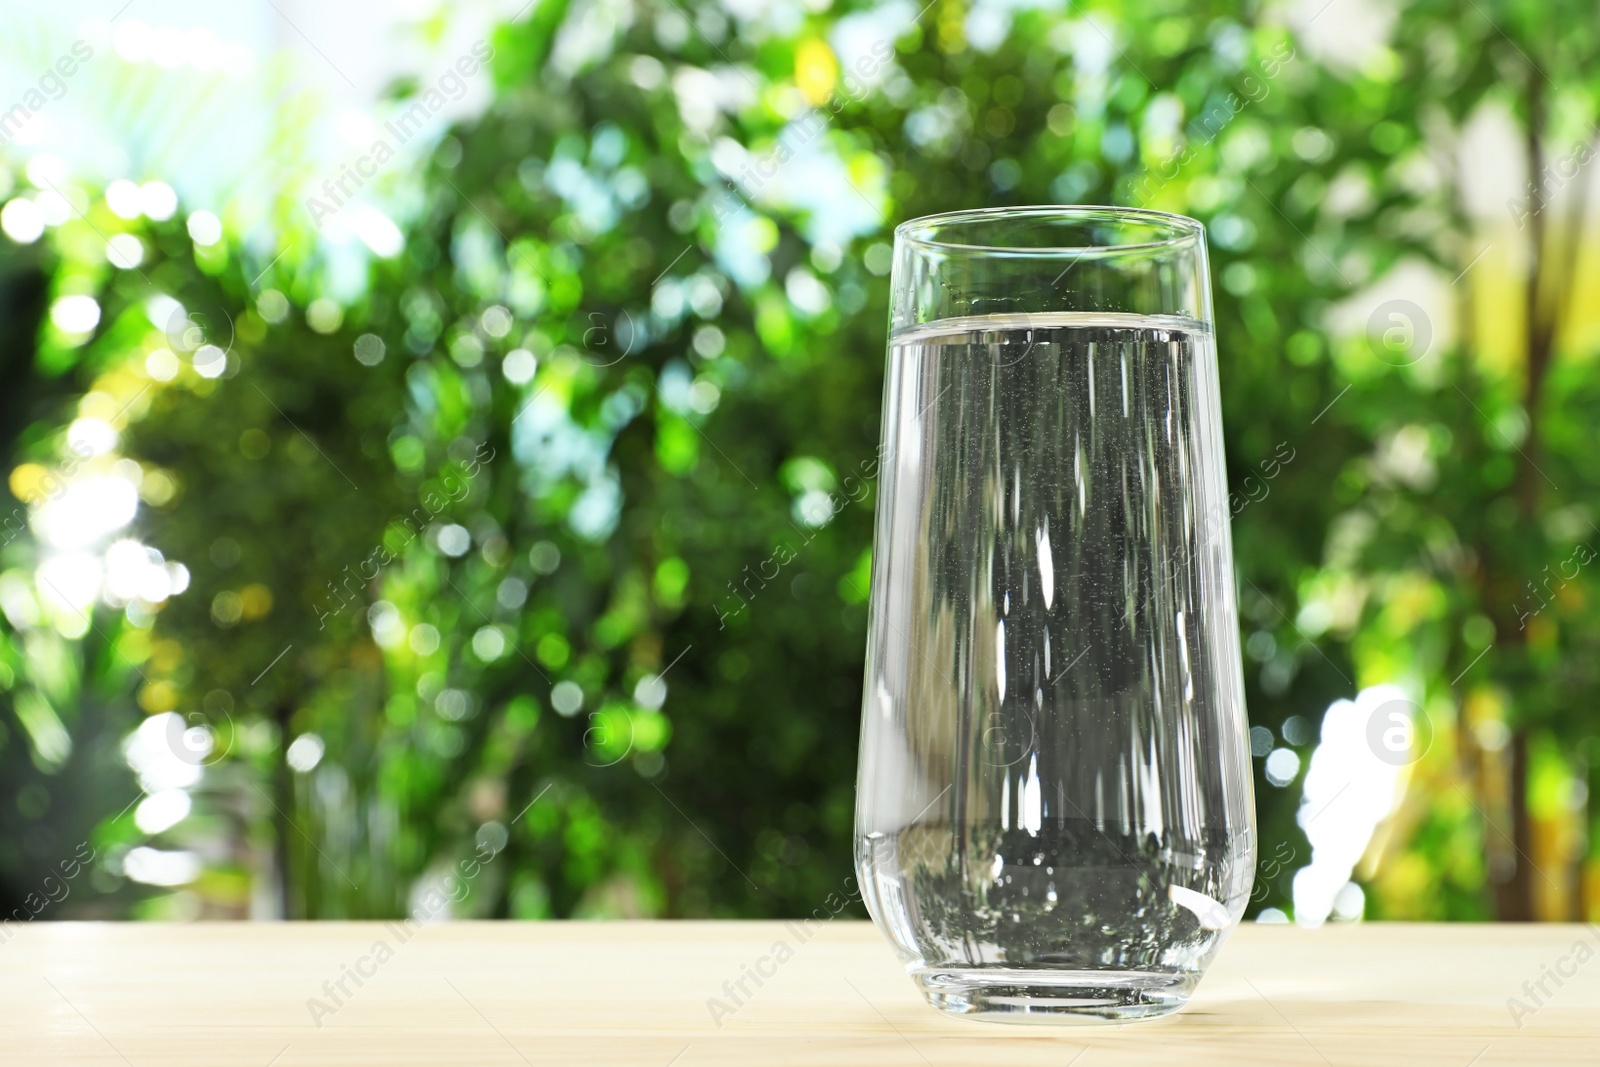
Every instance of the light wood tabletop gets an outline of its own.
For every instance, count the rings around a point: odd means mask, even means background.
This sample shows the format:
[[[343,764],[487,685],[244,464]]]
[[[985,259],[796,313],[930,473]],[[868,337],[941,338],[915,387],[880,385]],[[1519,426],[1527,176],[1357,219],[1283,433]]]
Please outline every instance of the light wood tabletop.
[[[1491,1067],[1500,1064],[1600,1064],[1600,928],[1574,925],[1352,925],[1315,930],[1246,924],[1233,935],[1185,1011],[1145,1023],[1054,1026],[1006,1025],[948,1017],[926,1005],[872,926],[842,919],[805,928],[776,922],[446,923],[411,929],[374,923],[168,925],[43,923],[19,929],[0,948],[0,1059],[9,1064],[235,1067],[576,1064],[670,1067],[798,1065],[1138,1065]],[[734,1005],[728,993],[749,970],[768,974]]]

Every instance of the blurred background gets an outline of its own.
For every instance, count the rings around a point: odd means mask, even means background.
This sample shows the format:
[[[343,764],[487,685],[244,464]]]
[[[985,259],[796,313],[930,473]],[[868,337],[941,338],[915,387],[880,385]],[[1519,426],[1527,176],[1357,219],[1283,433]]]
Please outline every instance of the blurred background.
[[[26,7],[0,42],[0,454],[0,915],[6,922],[74,918],[649,917],[802,915],[850,897],[854,780],[872,526],[891,230],[901,220],[950,208],[1033,203],[1135,204],[1197,216],[1210,234],[1259,832],[1257,921],[1600,919],[1600,528],[1600,269],[1589,237],[1600,49],[1590,5],[1526,0],[1056,3],[1027,0],[614,0],[379,4],[368,0],[115,0]]]

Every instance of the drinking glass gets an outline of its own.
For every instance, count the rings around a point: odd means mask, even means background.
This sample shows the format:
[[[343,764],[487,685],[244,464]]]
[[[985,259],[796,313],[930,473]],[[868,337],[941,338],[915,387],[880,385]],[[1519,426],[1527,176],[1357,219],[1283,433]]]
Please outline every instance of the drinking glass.
[[[1151,211],[1098,207],[1031,207],[958,212],[915,220],[897,228],[856,818],[858,871],[869,911],[930,1003],[946,1011],[1022,1022],[1156,1017],[1181,1008],[1244,909],[1252,885],[1255,837],[1204,228],[1192,219]]]

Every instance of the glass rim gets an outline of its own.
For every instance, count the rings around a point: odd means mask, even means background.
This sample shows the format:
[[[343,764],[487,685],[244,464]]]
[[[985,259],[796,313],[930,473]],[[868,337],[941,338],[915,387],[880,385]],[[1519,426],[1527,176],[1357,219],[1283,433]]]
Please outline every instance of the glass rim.
[[[1167,249],[1176,250],[1203,240],[1206,228],[1198,220],[1179,214],[1150,209],[1109,205],[1031,205],[954,210],[910,219],[895,226],[894,239],[922,249],[980,255],[1031,257],[1116,255]],[[1120,222],[1147,226],[1155,235],[1153,239],[1101,245],[1091,244],[1023,246],[957,242],[938,239],[931,234],[947,226],[958,227],[1014,219],[1028,218],[1071,223]]]

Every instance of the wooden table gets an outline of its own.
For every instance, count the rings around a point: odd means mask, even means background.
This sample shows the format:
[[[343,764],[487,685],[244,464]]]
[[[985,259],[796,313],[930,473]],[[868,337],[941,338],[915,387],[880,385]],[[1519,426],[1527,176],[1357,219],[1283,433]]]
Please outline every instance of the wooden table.
[[[1361,924],[1313,930],[1248,924],[1235,933],[1187,1010],[1169,1018],[1129,1025],[1016,1026],[948,1018],[925,1005],[876,931],[866,923],[837,920],[805,930],[773,922],[455,923],[409,929],[373,923],[172,925],[43,923],[19,929],[0,949],[0,1063],[204,1067],[582,1064],[681,1067],[809,1064],[874,1065],[1204,1065],[1474,1067],[1600,1063],[1600,927]],[[739,1006],[714,1020],[708,1002],[756,964],[772,975]],[[794,952],[782,965],[762,961],[781,940]]]

